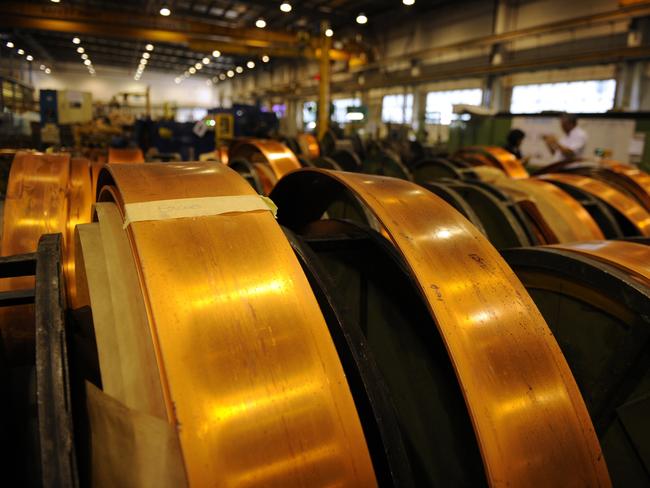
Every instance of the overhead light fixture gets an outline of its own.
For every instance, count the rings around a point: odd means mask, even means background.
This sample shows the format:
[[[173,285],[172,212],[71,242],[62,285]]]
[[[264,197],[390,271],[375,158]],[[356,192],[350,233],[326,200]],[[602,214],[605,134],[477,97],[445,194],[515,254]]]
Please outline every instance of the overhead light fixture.
[[[171,10],[166,6],[162,6],[159,12],[161,16],[170,16],[171,12]]]
[[[268,55],[264,55],[262,58],[262,60],[264,63],[268,63],[270,60],[269,56]]]
[[[142,59],[140,62],[140,64],[144,66],[145,65],[149,62],[145,59]]]
[[[174,80],[176,84],[180,84],[182,80],[179,78],[177,78]]]
[[[85,49],[82,47],[78,47],[77,49],[77,53],[81,54],[85,52]]]
[[[80,40],[78,37],[74,37],[72,40],[73,44],[80,44],[81,41]]]
[[[194,66],[197,70],[202,68],[202,64],[201,62],[197,62]]]
[[[244,67],[239,66],[238,65],[235,69],[236,72],[240,74],[244,71],[243,68]]]
[[[202,62],[205,66],[206,65],[210,63],[210,59],[208,57],[204,57],[202,60]]]
[[[148,52],[144,52],[146,53],[143,53],[142,57],[144,58],[142,59],[148,59],[150,58],[150,54]]]
[[[84,65],[88,66],[92,64],[90,60],[89,59],[85,59],[87,60],[84,60]]]
[[[283,2],[280,6],[280,9],[281,11],[286,13],[291,12],[292,8],[292,6],[291,4],[287,2]]]
[[[61,1],[59,0],[51,0],[52,3],[58,3]]]
[[[227,76],[230,78],[234,77],[235,74],[233,70],[229,70],[227,73]]]
[[[24,53],[25,53],[23,49],[18,49],[17,52],[19,55],[24,55]]]
[[[45,68],[45,65],[41,64],[39,68],[41,70],[45,70],[46,66]]]
[[[267,25],[265,20],[261,18],[258,18],[255,23],[256,27],[261,28],[265,28],[266,26]]]
[[[12,48],[14,47],[14,43],[10,41],[9,40],[6,44],[6,45],[8,48]]]
[[[190,67],[188,71],[189,71],[190,74],[194,74],[196,73],[196,69],[194,67]]]
[[[415,1],[416,0],[402,0],[402,3],[407,6],[411,6],[414,5]]]
[[[50,68],[46,68],[45,71],[46,74],[50,74],[51,73],[51,69]]]
[[[247,66],[249,69],[253,69],[255,66],[255,65],[254,61],[251,60],[247,62]]]
[[[325,36],[328,37],[333,37],[334,33],[332,29],[330,28],[329,28],[325,30]]]
[[[153,51],[154,49],[154,45],[150,44],[147,44],[145,47],[146,51]]]
[[[356,21],[357,23],[362,25],[367,23],[368,21],[368,19],[366,15],[362,13],[361,13],[356,17]]]
[[[212,56],[216,58],[219,58],[221,56],[221,52],[219,50],[215,50],[212,52]]]
[[[223,73],[222,72],[219,76],[219,79],[223,81],[224,80],[226,79],[226,75]]]
[[[34,59],[32,55],[27,55],[26,58],[26,60],[31,62]]]
[[[81,55],[81,58],[84,60],[88,59],[88,55],[84,53],[84,54]]]
[[[212,86],[212,81],[210,80],[206,80],[206,85],[210,86],[211,84]]]

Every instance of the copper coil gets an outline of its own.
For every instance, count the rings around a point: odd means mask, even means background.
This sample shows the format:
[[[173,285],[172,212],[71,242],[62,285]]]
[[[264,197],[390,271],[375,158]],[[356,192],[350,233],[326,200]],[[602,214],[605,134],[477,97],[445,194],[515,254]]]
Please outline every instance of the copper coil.
[[[594,177],[601,180],[606,183],[614,185],[637,200],[646,210],[650,212],[650,175],[647,173],[631,166],[613,162],[607,162],[604,167],[593,172]]]
[[[493,174],[483,172],[483,180],[487,179],[498,188],[509,194],[528,216],[531,222],[542,237],[543,242],[550,244],[604,239],[604,235],[594,220],[578,201],[564,191],[547,182],[531,178],[515,180],[504,177],[497,177]]]
[[[561,183],[581,189],[590,194],[602,200],[623,215],[638,231],[642,236],[650,236],[650,213],[633,199],[615,188],[598,180],[584,176],[566,173],[553,173],[541,176],[538,178],[548,181]]]
[[[177,429],[189,486],[376,486],[374,472],[355,405],[329,331],[308,282],[279,225],[268,211],[238,212],[234,207],[232,212],[187,218],[130,222],[126,231],[139,274],[168,420]],[[222,164],[185,164],[109,165],[100,178],[101,201],[114,202],[123,214],[127,205],[163,199],[168,210],[177,199],[182,208],[187,198],[252,196],[256,194],[241,176]]]
[[[650,247],[644,245],[631,242],[619,241],[602,241],[598,242],[579,243],[568,245],[557,245],[552,247],[590,256],[597,259],[602,262],[613,266],[635,277],[635,279],[642,281],[646,286],[650,286]]]
[[[311,159],[315,159],[320,157],[321,153],[319,144],[317,138],[311,134],[302,133],[297,136],[297,141],[300,148],[302,152],[307,158]]]
[[[130,163],[144,163],[145,161],[143,153],[140,148],[115,148],[111,147],[108,151],[107,163],[115,164],[119,163],[123,164]]]
[[[274,179],[273,184],[287,173],[301,168],[300,163],[294,154],[283,144],[278,141],[272,140],[248,139],[242,139],[234,142],[229,151],[228,160],[244,159],[253,164],[259,163],[268,165],[274,174]],[[268,180],[267,174],[262,176]]]
[[[27,152],[18,152],[13,161],[9,177],[5,202],[1,251],[3,256],[35,252],[41,235],[52,233],[62,233],[64,237],[64,270],[66,277],[68,303],[74,308],[76,304],[74,254],[74,228],[76,224],[89,221],[92,202],[90,168],[87,159],[71,159],[69,154],[46,154]],[[32,306],[20,306],[2,310],[3,317],[2,326],[9,350],[16,337],[19,350],[33,338],[32,332],[25,332],[26,317],[31,315]],[[33,288],[34,284],[33,276],[0,280],[0,286],[3,291]]]
[[[338,195],[341,189],[347,189],[372,212],[406,263],[424,298],[445,344],[465,398],[484,463],[488,482],[494,486],[610,486],[608,472],[585,405],[561,351],[529,295],[499,254],[467,220],[436,196],[412,183],[397,179],[306,168],[279,181],[273,195],[280,209],[279,218],[285,225],[300,227],[320,218],[331,202],[319,199],[319,190]]]
[[[483,163],[483,165],[495,167],[502,170],[505,174],[514,179],[527,178],[529,175],[520,160],[515,157],[512,153],[496,146],[482,146],[478,147],[463,148],[456,155],[461,158],[468,157],[475,163]]]

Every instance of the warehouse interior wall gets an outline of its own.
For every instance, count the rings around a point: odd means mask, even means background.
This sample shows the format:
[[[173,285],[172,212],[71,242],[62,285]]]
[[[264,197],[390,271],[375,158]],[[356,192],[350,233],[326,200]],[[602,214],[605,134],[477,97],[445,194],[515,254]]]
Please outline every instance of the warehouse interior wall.
[[[119,69],[97,65],[97,70],[101,70],[101,76],[95,77],[89,76],[86,70],[76,65],[70,65],[60,64],[49,76],[38,70],[34,72],[34,85],[37,90],[44,89],[51,89],[60,90],[74,88],[80,91],[90,92],[95,101],[107,102],[118,93],[126,92],[133,93],[144,93],[149,86],[152,105],[159,106],[165,103],[172,103],[177,107],[192,107],[209,108],[225,103],[225,99],[231,97],[227,90],[215,90],[206,84],[206,80],[198,77],[186,80],[182,86],[173,83],[174,74],[149,71],[139,83],[134,80],[132,74]]]
[[[617,0],[580,0],[569,2],[558,0],[497,0],[472,2],[464,5],[462,12],[450,5],[436,10],[407,25],[396,19],[373,19],[368,25],[368,39],[372,39],[370,50],[375,61],[371,70],[350,69],[343,63],[333,63],[332,97],[355,92],[368,108],[367,130],[374,133],[381,125],[381,100],[385,95],[395,93],[413,93],[416,101],[425,98],[428,91],[482,87],[484,91],[484,106],[496,112],[509,110],[511,88],[516,85],[586,80],[616,79],[619,85],[615,108],[621,110],[646,110],[650,108],[649,82],[644,63],[631,62],[592,64],[564,69],[560,58],[591,50],[623,48],[648,42],[646,24],[632,25],[627,19],[598,24],[583,22],[578,26],[518,38],[493,47],[469,44],[465,47],[440,51],[436,48],[488,36],[614,11],[619,7]],[[229,93],[224,99],[254,101],[267,100],[271,103],[286,103],[290,113],[301,114],[303,103],[316,99],[318,66],[317,62],[292,60],[275,64],[273,76],[263,70],[249,73],[245,76],[219,83],[214,89]],[[472,77],[465,74],[479,60],[489,59],[493,65],[510,62],[520,62],[539,56],[558,57],[557,66],[533,65],[493,76],[480,75]],[[444,78],[439,78],[440,69],[446,72]],[[335,37],[344,38],[346,33],[340,32]],[[414,123],[417,129],[418,117],[414,115]],[[297,114],[298,129],[302,124]]]

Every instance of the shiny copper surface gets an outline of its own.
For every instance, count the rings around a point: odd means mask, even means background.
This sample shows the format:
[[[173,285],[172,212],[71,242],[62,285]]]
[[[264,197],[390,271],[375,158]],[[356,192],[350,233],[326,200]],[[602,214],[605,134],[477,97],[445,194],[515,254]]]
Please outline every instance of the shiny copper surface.
[[[500,168],[509,176],[516,179],[525,178],[529,176],[521,161],[508,151],[502,148],[495,146],[485,146],[483,149],[492,156],[497,161]]]
[[[557,245],[552,247],[589,256],[616,267],[635,276],[635,278],[650,286],[650,247],[636,243],[621,241],[601,241],[597,242],[578,243],[569,245]]]
[[[585,405],[565,360],[547,325],[523,286],[493,247],[467,220],[436,196],[410,182],[390,178],[313,169],[305,169],[329,175],[347,187],[370,208],[410,268],[425,298],[449,353],[468,406],[485,465],[488,480],[492,486],[610,486],[607,469]]]
[[[90,222],[92,205],[95,199],[92,190],[91,165],[87,159],[81,158],[73,158],[70,162],[70,174],[67,192],[68,200],[68,213],[65,231],[64,264],[64,269],[66,280],[66,288],[70,307],[75,309],[79,306],[76,295],[75,262],[75,241],[74,232],[77,225]]]
[[[523,198],[533,203],[540,213],[536,215],[528,211],[528,215],[534,220],[541,218],[545,221],[536,223],[541,228],[548,227],[557,240],[548,242],[553,243],[573,242],[591,240],[604,239],[602,232],[590,214],[571,196],[551,183],[531,178],[516,180],[501,178],[493,182],[497,187],[511,194],[516,199]],[[524,205],[524,211],[529,210]]]
[[[521,161],[508,151],[496,146],[481,146],[479,147],[472,147],[464,148],[458,152],[461,158],[465,155],[470,155],[478,161],[482,161],[487,166],[495,167],[501,169],[505,174],[514,179],[526,178],[530,175],[524,167]]]
[[[615,162],[608,162],[604,170],[597,172],[593,175],[597,178],[601,175],[604,182],[611,181],[633,197],[648,211],[650,211],[650,174],[631,166]]]
[[[190,486],[375,486],[376,482],[360,422],[341,365],[324,320],[308,282],[281,229],[270,212],[260,211],[191,218],[131,223],[127,230],[138,266],[170,422],[177,427]],[[119,203],[213,196],[255,195],[246,181],[223,164],[177,164],[122,165],[108,166],[117,188],[113,190]],[[105,188],[102,198],[111,199],[110,188]]]
[[[618,190],[598,180],[584,176],[565,173],[552,173],[538,177],[543,180],[560,182],[583,190],[601,199],[625,216],[636,228],[643,236],[650,236],[650,213],[644,209],[641,205],[631,198]]]
[[[299,162],[295,155],[283,144],[278,141],[272,140],[250,139],[242,139],[234,142],[229,151],[229,160],[240,158],[246,159],[253,163],[264,163],[269,164],[277,180],[286,174],[301,167]]]
[[[107,162],[114,164],[141,163],[145,162],[144,156],[142,150],[139,148],[114,148],[110,147],[108,151],[108,157]]]
[[[66,193],[70,170],[70,156],[66,154],[45,154],[20,151],[14,158],[9,175],[4,209],[1,251],[3,256],[35,252],[41,234],[65,232],[68,213],[68,201]],[[33,305],[28,305],[0,308],[0,329],[6,353],[11,362],[29,361],[34,353],[34,329],[27,324],[33,323]],[[0,291],[10,291],[34,288],[34,276],[0,279]]]
[[[311,159],[315,159],[320,157],[320,147],[317,139],[314,135],[310,134],[302,133],[297,136],[297,141],[300,147],[302,152],[307,158]]]

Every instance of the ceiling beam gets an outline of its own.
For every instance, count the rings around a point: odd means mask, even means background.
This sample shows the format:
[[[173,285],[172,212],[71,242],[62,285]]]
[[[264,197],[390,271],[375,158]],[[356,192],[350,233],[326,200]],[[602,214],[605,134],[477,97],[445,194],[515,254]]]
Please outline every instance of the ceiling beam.
[[[296,35],[274,32],[263,29],[232,29],[199,22],[179,20],[171,21],[135,14],[87,9],[78,9],[73,7],[63,8],[58,6],[8,3],[3,3],[0,7],[0,25],[14,28],[31,29],[64,33],[157,42],[181,44],[199,52],[208,53],[216,49],[223,53],[247,56],[258,56],[266,54],[276,57],[298,57],[303,56],[302,48],[307,40],[301,42]]]
[[[220,38],[224,40],[235,40],[240,42],[253,41],[268,43],[296,43],[297,35],[284,32],[275,32],[267,29],[247,28],[234,28],[207,22],[202,22],[173,17],[168,18],[157,15],[144,15],[136,11],[96,9],[88,7],[77,7],[64,4],[17,2],[2,2],[1,11],[5,14],[16,15],[29,18],[58,20],[80,22],[95,24],[113,24],[135,28],[140,28],[183,33],[191,33],[191,36],[200,38],[206,36],[210,38]]]

